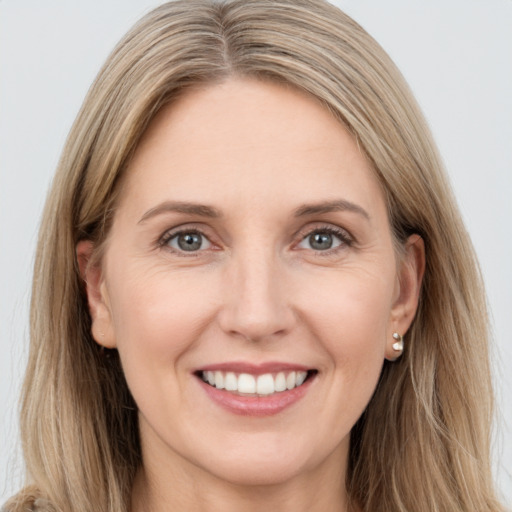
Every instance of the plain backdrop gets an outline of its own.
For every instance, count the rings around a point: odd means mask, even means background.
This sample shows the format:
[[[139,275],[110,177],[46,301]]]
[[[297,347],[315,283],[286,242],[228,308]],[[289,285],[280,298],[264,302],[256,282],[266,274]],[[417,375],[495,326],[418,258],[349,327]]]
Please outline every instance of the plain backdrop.
[[[496,387],[501,415],[495,443],[495,457],[497,480],[507,503],[512,503],[512,347],[509,323],[512,313],[512,0],[337,0],[336,4],[353,17],[377,39],[400,67],[424,111],[441,151],[461,209],[481,262],[493,318],[495,337],[493,360]],[[139,17],[162,2],[154,0],[0,0],[0,503],[22,484],[23,468],[18,440],[17,401],[27,353],[30,282],[38,224],[46,193],[68,131],[88,88],[100,66],[120,37]]]

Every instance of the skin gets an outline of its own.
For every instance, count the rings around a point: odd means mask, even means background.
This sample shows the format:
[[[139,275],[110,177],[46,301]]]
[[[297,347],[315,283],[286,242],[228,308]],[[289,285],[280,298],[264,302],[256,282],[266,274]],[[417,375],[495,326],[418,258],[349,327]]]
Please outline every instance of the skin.
[[[145,134],[129,166],[104,257],[98,266],[86,265],[94,248],[85,240],[76,249],[87,286],[94,338],[102,345],[119,350],[129,387],[139,408],[143,463],[134,485],[132,510],[245,511],[338,511],[348,509],[344,485],[350,431],[372,397],[384,360],[397,358],[392,332],[406,333],[415,314],[424,264],[422,239],[414,235],[407,242],[403,257],[397,261],[382,191],[371,168],[350,133],[314,99],[283,86],[244,79],[233,79],[190,91],[158,114]],[[261,417],[235,415],[210,400],[193,372],[199,367],[228,361],[264,362],[275,361],[301,364],[318,371],[303,399],[277,414]],[[204,233],[201,249],[185,253],[168,233],[176,228]],[[172,200],[215,207],[219,217],[161,209],[161,205]],[[302,206],[343,200],[356,207],[296,214]],[[313,248],[310,234],[335,229],[330,250]]]

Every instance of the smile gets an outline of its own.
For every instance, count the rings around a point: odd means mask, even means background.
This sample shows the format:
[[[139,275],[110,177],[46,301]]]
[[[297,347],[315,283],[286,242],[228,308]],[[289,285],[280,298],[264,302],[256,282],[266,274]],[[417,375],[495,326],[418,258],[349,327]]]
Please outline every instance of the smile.
[[[309,371],[283,371],[276,373],[268,373],[257,375],[253,375],[249,373],[241,373],[218,371],[202,371],[200,374],[201,379],[206,383],[220,390],[224,390],[245,396],[267,396],[293,389],[302,385],[306,381]]]
[[[318,373],[317,369],[310,369],[300,365],[281,363],[268,363],[261,365],[255,365],[243,363],[224,363],[202,368],[194,372],[197,379],[207,396],[215,403],[231,413],[246,416],[271,416],[281,412],[298,402],[306,395]]]

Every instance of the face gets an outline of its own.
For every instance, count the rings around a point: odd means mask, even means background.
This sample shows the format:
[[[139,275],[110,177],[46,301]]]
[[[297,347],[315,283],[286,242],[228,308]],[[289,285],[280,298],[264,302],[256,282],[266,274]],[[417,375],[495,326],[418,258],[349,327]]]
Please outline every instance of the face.
[[[247,80],[233,80],[189,92],[157,116],[146,133],[129,166],[103,260],[97,269],[89,270],[88,289],[94,335],[100,344],[118,349],[128,384],[138,406],[144,459],[148,466],[194,467],[195,471],[234,483],[274,483],[342,466],[346,460],[350,431],[372,396],[385,358],[394,358],[392,332],[405,332],[413,316],[417,292],[414,263],[397,261],[382,191],[371,168],[350,133],[316,100],[282,86]]]

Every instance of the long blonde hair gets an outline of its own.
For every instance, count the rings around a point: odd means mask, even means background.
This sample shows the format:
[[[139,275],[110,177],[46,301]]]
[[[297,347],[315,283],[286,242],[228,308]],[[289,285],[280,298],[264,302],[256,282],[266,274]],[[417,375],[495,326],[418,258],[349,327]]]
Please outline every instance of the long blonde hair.
[[[8,510],[19,511],[28,509],[82,512],[127,512],[133,477],[141,462],[136,407],[128,390],[116,351],[102,352],[91,336],[88,308],[74,251],[80,239],[90,239],[101,249],[115,212],[119,180],[146,127],[161,107],[192,86],[241,76],[287,84],[316,97],[351,131],[374,168],[385,193],[390,220],[398,248],[410,233],[419,233],[425,241],[427,264],[419,309],[407,337],[407,347],[400,362],[386,363],[374,396],[352,432],[346,488],[353,503],[365,511],[465,512],[502,510],[494,494],[489,452],[493,402],[488,359],[488,326],[483,288],[473,249],[463,225],[429,130],[404,80],[385,52],[363,29],[341,11],[322,0],[183,0],[162,5],[143,18],[121,41],[106,62],[90,90],[67,141],[42,220],[35,268],[31,310],[31,347],[23,394],[21,425],[24,453],[31,484],[8,503]]]

